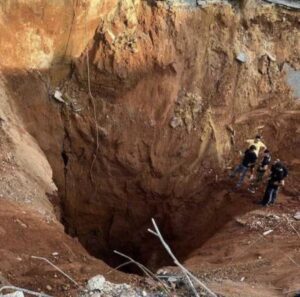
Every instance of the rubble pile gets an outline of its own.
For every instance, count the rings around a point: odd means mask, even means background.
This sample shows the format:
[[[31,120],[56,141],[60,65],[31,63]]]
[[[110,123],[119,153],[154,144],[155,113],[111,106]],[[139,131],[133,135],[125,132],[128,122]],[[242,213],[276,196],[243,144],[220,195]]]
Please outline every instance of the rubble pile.
[[[287,234],[295,234],[295,226],[299,223],[294,219],[292,214],[281,214],[265,213],[258,211],[256,211],[242,218],[236,218],[236,222],[242,226],[246,226],[249,230],[254,231],[260,231],[264,233],[275,229],[279,232]]]
[[[86,287],[79,295],[79,297],[163,297],[168,296],[164,291],[152,293],[140,288],[134,287],[127,284],[114,284],[108,281],[101,275],[97,275],[88,281]]]

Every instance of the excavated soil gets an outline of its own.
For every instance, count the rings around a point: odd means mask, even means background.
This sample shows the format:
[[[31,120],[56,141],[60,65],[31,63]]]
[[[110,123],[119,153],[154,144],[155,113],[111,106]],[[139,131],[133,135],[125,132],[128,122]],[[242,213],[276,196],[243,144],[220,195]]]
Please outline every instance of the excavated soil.
[[[87,254],[85,250],[79,245],[77,240],[66,236],[63,228],[59,223],[52,219],[48,218],[29,208],[1,199],[0,204],[1,206],[0,211],[1,225],[0,232],[1,240],[0,245],[1,267],[0,279],[1,285],[13,285],[37,291],[42,291],[51,295],[58,296],[75,296],[78,289],[76,285],[68,280],[55,269],[42,260],[33,259],[32,256],[41,257],[45,257],[65,272],[80,284],[82,284],[90,278],[99,273],[99,271],[108,279],[115,282],[130,282],[134,281],[134,277],[126,276],[119,273]]]
[[[3,273],[6,280],[35,289],[45,287],[47,279],[41,263],[36,267],[29,255],[49,256],[81,281],[98,272],[104,272],[109,268],[90,254],[115,267],[124,261],[112,253],[118,249],[155,270],[172,263],[155,238],[147,232],[152,218],[156,219],[166,240],[180,259],[223,296],[284,296],[297,288],[299,276],[299,223],[289,230],[293,214],[299,207],[299,171],[300,117],[299,100],[287,79],[285,64],[296,70],[300,68],[299,12],[248,0],[244,5],[221,3],[195,7],[172,6],[162,1],[66,1],[58,5],[42,0],[36,3],[19,1],[0,5],[0,28],[6,25],[7,29],[0,37],[0,66],[1,196],[1,227],[0,232],[3,255]],[[271,209],[285,224],[265,245],[249,246],[251,253],[240,257],[245,245],[264,230],[251,226],[258,220],[268,225],[270,212],[253,203],[261,198],[263,189],[253,197],[245,190],[230,192],[234,185],[227,177],[229,168],[239,161],[239,152],[246,148],[245,140],[261,133],[274,158],[279,158],[287,165],[290,173],[278,205]],[[62,281],[54,280],[50,283],[57,296],[68,296],[72,291],[61,289]],[[278,250],[291,256],[293,260],[278,261]],[[24,269],[17,269],[19,258],[24,259]],[[62,102],[54,98],[55,91],[62,93]],[[247,61],[237,61],[238,54],[243,54]],[[125,271],[136,272],[134,266],[126,266]],[[116,273],[116,281],[124,280],[124,275]],[[51,256],[53,252],[59,252],[59,260]],[[37,280],[39,275],[45,275],[45,280]],[[30,245],[39,241],[34,250]],[[26,204],[25,214],[20,210]],[[17,234],[22,234],[23,244]]]

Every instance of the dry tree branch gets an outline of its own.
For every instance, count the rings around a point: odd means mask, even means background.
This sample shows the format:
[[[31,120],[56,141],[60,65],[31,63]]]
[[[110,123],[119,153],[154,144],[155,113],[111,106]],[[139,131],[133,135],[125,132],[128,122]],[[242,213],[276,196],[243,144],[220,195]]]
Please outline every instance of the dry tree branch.
[[[297,235],[299,238],[300,240],[300,234],[289,220],[287,219],[288,224],[290,225],[293,230]]]
[[[129,260],[130,260],[130,262],[134,264],[142,270],[148,277],[152,278],[160,283],[164,288],[169,295],[170,291],[168,287],[154,274],[146,267],[142,264],[136,261],[130,257],[118,251],[114,250],[114,253],[118,254],[118,255],[123,257]]]
[[[158,237],[166,250],[170,256],[173,260],[175,265],[179,267],[187,278],[189,280],[193,279],[192,280],[205,290],[209,295],[213,297],[217,297],[217,295],[212,291],[202,282],[196,277],[180,263],[171,250],[169,246],[165,241],[162,235],[161,234],[159,229],[154,219],[152,217],[152,223],[154,227],[155,231],[148,229],[149,232],[154,235]],[[192,289],[195,294],[195,296],[199,296],[191,280],[190,284]]]
[[[27,294],[40,297],[53,297],[51,296],[43,293],[37,292],[36,292],[26,289],[18,287],[12,286],[2,286],[4,287],[0,287],[0,292],[2,292],[4,290],[10,290],[21,291]],[[2,296],[1,294],[0,296]]]
[[[187,280],[193,292],[196,297],[200,297],[195,287],[196,286],[194,286],[192,281],[187,273],[184,273]]]
[[[130,257],[116,250],[114,250],[114,254],[115,253],[131,261],[129,262],[132,263],[139,267],[141,271],[143,271],[147,276],[152,278],[151,272],[150,274],[148,270],[144,265],[143,265],[136,261]]]
[[[183,269],[178,265],[179,263],[176,258],[172,252],[170,248],[165,242],[166,241],[162,240],[161,239],[162,243],[169,254],[172,258],[175,264],[180,267],[191,288],[193,292],[196,297],[200,297],[190,278],[185,269]],[[160,238],[161,234],[159,233],[159,229],[157,233],[150,229],[148,229],[149,232],[154,235]],[[155,222],[154,220],[154,222],[153,225]],[[156,223],[154,226],[155,227]]]
[[[51,262],[51,261],[46,258],[43,257],[31,256],[31,258],[41,260],[47,262],[47,263],[58,271],[67,278],[74,284],[79,288],[81,288],[81,286],[72,278],[58,267]]]
[[[113,268],[109,270],[109,271],[105,273],[105,275],[109,274],[116,270],[120,270],[119,269],[130,264],[132,264],[132,261],[128,261],[126,262],[121,264],[116,267]]]

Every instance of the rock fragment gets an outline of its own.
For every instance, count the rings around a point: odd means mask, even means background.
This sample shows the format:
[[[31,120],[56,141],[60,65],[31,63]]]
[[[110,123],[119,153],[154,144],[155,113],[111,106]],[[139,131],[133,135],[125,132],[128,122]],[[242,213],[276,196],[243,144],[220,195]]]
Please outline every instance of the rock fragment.
[[[299,211],[297,212],[296,212],[295,216],[294,214],[294,219],[299,220],[300,220],[300,211]]]
[[[171,120],[170,125],[171,127],[175,129],[175,128],[180,127],[181,127],[183,123],[181,118],[174,116]]]
[[[262,234],[265,236],[273,232],[273,230],[269,230],[267,231],[266,231]]]
[[[105,279],[103,276],[99,275],[97,275],[89,280],[87,285],[87,289],[90,291],[100,290],[100,291],[102,290],[106,280]]]
[[[89,280],[87,284],[86,289],[81,293],[80,297],[107,297],[111,296],[126,297],[135,297],[148,296],[147,292],[143,290],[143,294],[140,290],[137,291],[129,285],[127,284],[115,284],[105,280],[105,278],[101,275],[97,275]]]
[[[53,95],[53,96],[58,102],[65,103],[64,98],[63,100],[63,95],[59,90],[55,90],[54,94]]]
[[[248,59],[246,53],[242,52],[239,52],[236,56],[236,60],[237,60],[242,63],[246,63]]]

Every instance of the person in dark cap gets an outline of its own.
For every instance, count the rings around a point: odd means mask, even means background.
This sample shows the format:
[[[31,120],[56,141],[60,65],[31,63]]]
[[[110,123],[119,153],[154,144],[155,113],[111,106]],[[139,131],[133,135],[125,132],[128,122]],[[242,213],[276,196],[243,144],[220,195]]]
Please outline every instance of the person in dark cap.
[[[250,167],[254,165],[257,159],[257,156],[255,152],[256,147],[255,145],[251,145],[250,148],[245,151],[243,159],[241,164],[237,166],[236,167],[232,173],[230,175],[231,178],[233,178],[238,174],[240,174],[240,177],[238,182],[236,185],[237,188],[239,188],[243,183],[245,177]]]
[[[278,190],[280,186],[284,186],[285,182],[284,180],[288,175],[288,171],[287,169],[282,163],[279,159],[277,159],[271,168],[271,172],[264,196],[261,202],[260,203],[264,206],[266,206],[275,203],[276,197],[277,199]]]
[[[256,171],[256,175],[255,179],[251,184],[248,190],[252,193],[254,193],[262,182],[264,176],[271,162],[271,155],[269,150],[267,149],[266,149],[263,154],[263,156],[261,162],[258,166]]]

